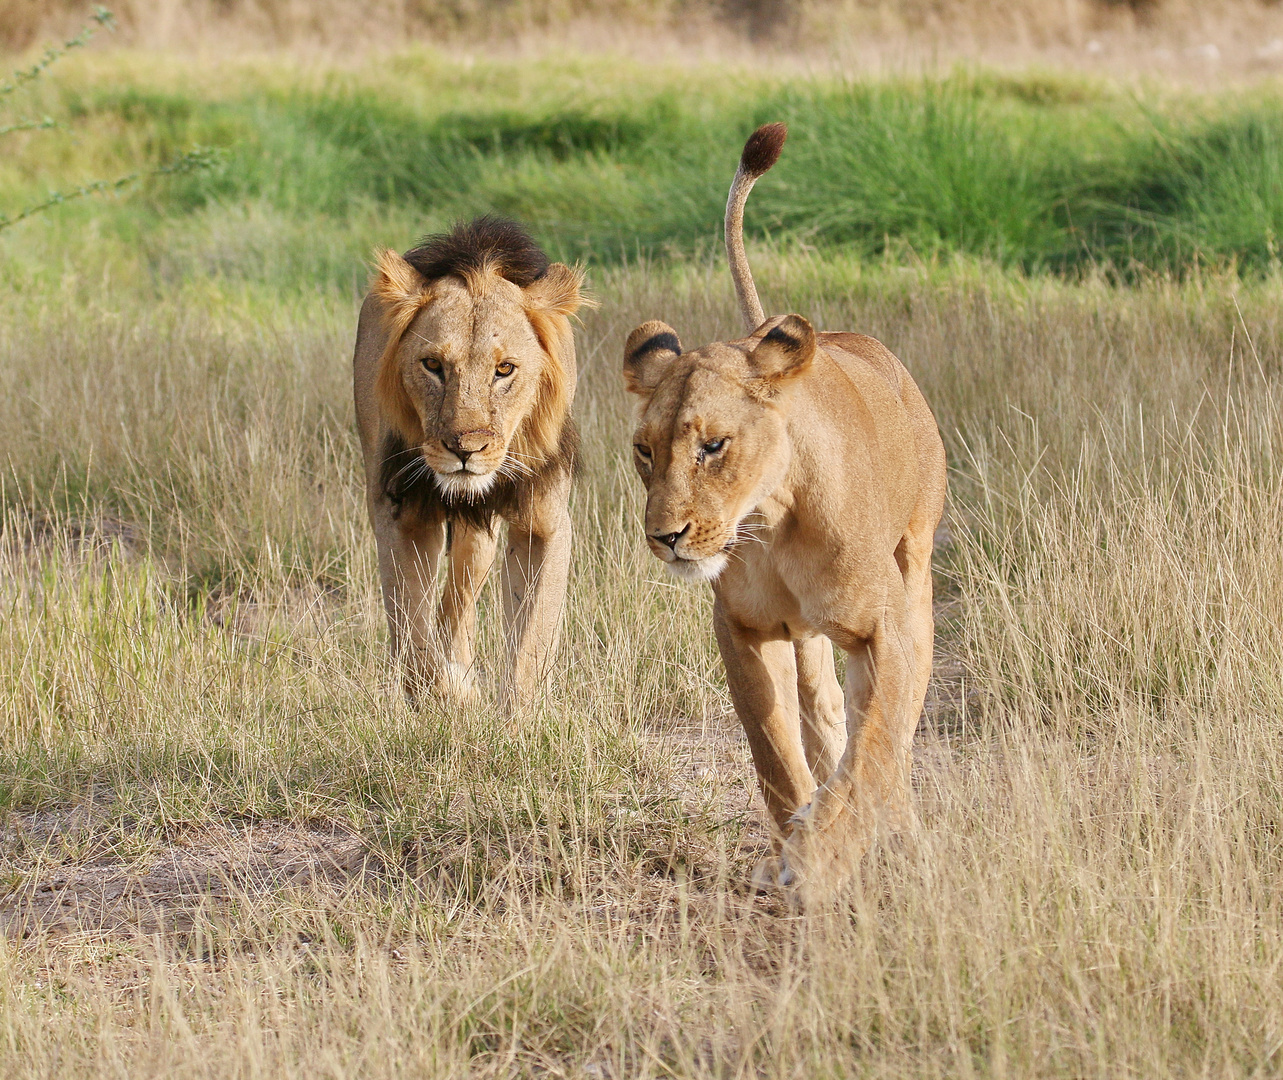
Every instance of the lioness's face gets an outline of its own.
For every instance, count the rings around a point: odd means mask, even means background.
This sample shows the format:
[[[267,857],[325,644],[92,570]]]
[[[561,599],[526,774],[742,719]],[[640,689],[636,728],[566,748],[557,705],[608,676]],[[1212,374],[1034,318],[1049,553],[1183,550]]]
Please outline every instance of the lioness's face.
[[[648,546],[676,575],[688,580],[713,580],[726,568],[733,546],[749,538],[741,527],[744,519],[782,483],[791,461],[785,419],[778,405],[780,381],[788,372],[781,364],[776,342],[717,343],[683,354],[675,332],[661,323],[648,323],[633,332],[626,347],[625,374],[630,389],[643,398],[633,441],[634,463],[647,489],[645,529]],[[790,345],[806,349],[806,343],[778,334]],[[799,320],[810,334],[810,352],[814,352],[814,336],[805,320]],[[797,367],[795,355],[783,358]]]
[[[444,279],[433,289],[433,299],[419,311],[402,337],[395,359],[406,391],[423,428],[422,454],[444,493],[471,498],[481,497],[501,475],[519,476],[530,469],[512,450],[513,435],[535,405],[546,365],[554,362],[543,348],[527,316],[521,288],[503,279],[492,280],[482,295],[474,295],[460,279]]]

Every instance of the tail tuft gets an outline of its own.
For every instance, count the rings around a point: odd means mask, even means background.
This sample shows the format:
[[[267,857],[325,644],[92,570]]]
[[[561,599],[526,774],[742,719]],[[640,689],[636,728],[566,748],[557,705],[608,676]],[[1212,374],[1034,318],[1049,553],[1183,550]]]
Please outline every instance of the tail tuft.
[[[740,168],[749,177],[756,179],[769,170],[778,160],[787,136],[787,124],[777,122],[763,125],[753,132],[746,142],[741,157]]]

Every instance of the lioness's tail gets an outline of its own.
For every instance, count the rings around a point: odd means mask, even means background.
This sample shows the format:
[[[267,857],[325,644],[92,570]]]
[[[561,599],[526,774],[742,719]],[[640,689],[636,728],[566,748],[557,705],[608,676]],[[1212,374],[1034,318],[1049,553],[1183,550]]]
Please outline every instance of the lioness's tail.
[[[730,268],[742,315],[750,332],[763,322],[764,315],[747,260],[743,238],[743,213],[747,198],[756,180],[771,168],[778,159],[787,136],[787,126],[782,123],[769,123],[758,128],[746,141],[737,170],[730,189],[725,216],[725,240]]]

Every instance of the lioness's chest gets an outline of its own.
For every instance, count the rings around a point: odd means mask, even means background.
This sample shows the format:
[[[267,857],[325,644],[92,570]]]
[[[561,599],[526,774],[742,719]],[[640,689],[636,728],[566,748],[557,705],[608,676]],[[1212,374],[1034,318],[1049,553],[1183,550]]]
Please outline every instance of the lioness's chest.
[[[718,580],[717,593],[730,616],[740,625],[754,629],[767,638],[791,638],[808,637],[820,632],[805,612],[799,598],[772,557],[769,548],[751,542],[738,545],[727,569]]]

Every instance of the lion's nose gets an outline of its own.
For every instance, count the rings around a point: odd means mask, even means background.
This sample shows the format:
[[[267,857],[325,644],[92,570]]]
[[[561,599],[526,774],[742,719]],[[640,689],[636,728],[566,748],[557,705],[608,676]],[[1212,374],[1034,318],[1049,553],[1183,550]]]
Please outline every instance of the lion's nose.
[[[488,431],[473,431],[463,433],[452,438],[442,440],[442,444],[445,449],[455,454],[465,466],[471,455],[487,450],[490,441],[493,437],[493,433]]]
[[[675,550],[676,543],[689,532],[690,526],[688,522],[680,531],[664,534],[652,534],[653,538],[668,546],[671,550]]]

